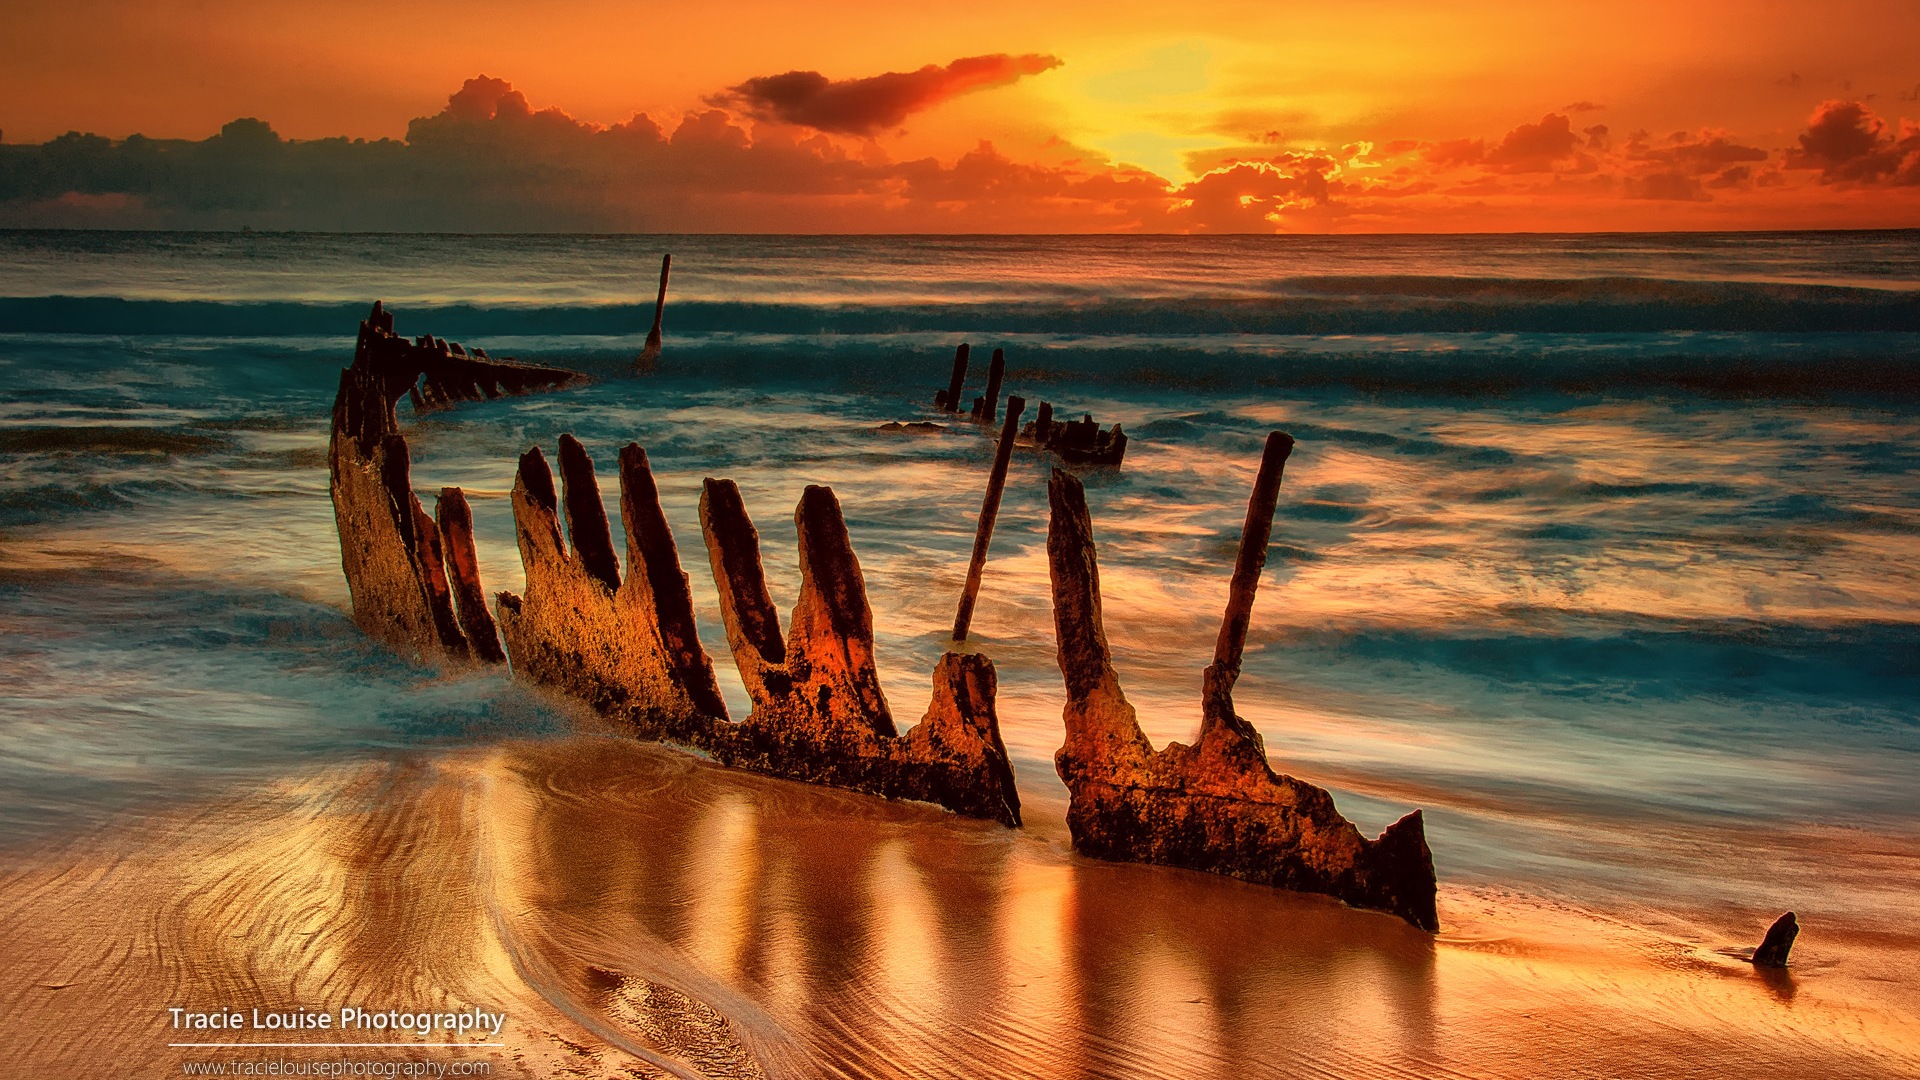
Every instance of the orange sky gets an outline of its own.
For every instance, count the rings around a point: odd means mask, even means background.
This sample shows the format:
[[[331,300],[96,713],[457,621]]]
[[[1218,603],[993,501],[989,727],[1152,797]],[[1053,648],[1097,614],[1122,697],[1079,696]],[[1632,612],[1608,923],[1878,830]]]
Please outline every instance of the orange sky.
[[[808,154],[840,154],[874,168],[933,159],[941,188],[869,173],[840,193],[809,189],[812,202],[740,196],[735,210],[827,228],[1183,229],[1402,230],[1722,228],[1920,225],[1920,3],[1611,2],[1570,4],[1357,2],[1340,5],[1230,2],[914,5],[844,1],[691,5],[362,2],[269,5],[233,0],[24,0],[0,12],[0,129],[7,144],[37,143],[69,130],[201,140],[237,116],[261,117],[286,139],[406,137],[410,120],[438,113],[462,82],[480,73],[508,81],[537,109],[553,107],[585,125],[615,125],[642,111],[666,133],[717,103],[750,142],[803,143],[828,113],[786,112],[728,90],[794,70],[850,81],[978,56],[1058,60],[924,94],[894,124],[829,132]],[[996,180],[981,180],[980,144],[991,143]],[[1820,109],[1826,126],[1801,142]]]

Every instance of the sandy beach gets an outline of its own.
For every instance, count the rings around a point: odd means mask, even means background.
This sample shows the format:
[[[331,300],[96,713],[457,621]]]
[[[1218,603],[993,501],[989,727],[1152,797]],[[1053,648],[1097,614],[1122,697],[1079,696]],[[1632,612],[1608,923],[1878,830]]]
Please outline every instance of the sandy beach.
[[[393,1051],[179,1049],[160,1001],[251,1008],[483,1009],[507,1013],[501,1048],[407,1050],[406,1059],[491,1062],[505,1076],[1163,1077],[1772,1075],[1885,1076],[1920,1070],[1920,1024],[1906,967],[1920,952],[1920,938],[1817,923],[1791,972],[1759,972],[1740,959],[1735,913],[1685,928],[1640,926],[1499,889],[1442,888],[1443,933],[1433,939],[1389,916],[1185,871],[1094,862],[1069,853],[1057,806],[1034,806],[1035,827],[1019,832],[918,807],[754,777],[605,734],[428,754],[324,771],[115,826],[61,851],[11,856],[1,892],[10,941],[0,968],[14,1064],[25,1075],[77,1075],[108,1063],[162,1076],[185,1062],[226,1059],[349,1060]]]

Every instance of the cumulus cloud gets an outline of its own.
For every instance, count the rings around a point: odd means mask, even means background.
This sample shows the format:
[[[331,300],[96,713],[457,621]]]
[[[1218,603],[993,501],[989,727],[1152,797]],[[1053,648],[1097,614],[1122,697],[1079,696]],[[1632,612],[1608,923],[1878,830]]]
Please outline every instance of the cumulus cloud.
[[[1325,168],[1310,166],[1288,169],[1265,162],[1247,162],[1215,170],[1179,188],[1180,201],[1174,209],[1174,216],[1181,226],[1198,231],[1229,232],[1272,232],[1288,212],[1332,206],[1333,187]]]
[[[1721,131],[1703,131],[1697,135],[1681,132],[1673,133],[1665,147],[1647,147],[1643,142],[1634,155],[1637,159],[1660,164],[1679,174],[1694,176],[1720,172],[1736,165],[1749,165],[1767,160],[1769,155],[1765,150],[1735,143]]]
[[[1567,114],[1549,113],[1537,124],[1520,124],[1491,146],[1480,138],[1464,138],[1421,143],[1420,156],[1430,166],[1442,170],[1476,165],[1492,173],[1515,175],[1531,173],[1592,172],[1597,162],[1586,150],[1604,150],[1608,143],[1608,127],[1594,124],[1576,133]]]
[[[1486,155],[1486,148],[1483,140],[1463,138],[1427,144],[1421,152],[1426,161],[1437,168],[1444,168],[1477,164],[1483,161]]]
[[[1920,185],[1920,125],[1902,119],[1897,137],[1887,131],[1888,124],[1859,101],[1827,100],[1817,107],[1809,118],[1807,130],[1798,136],[1798,147],[1787,151],[1787,168],[1819,170],[1822,183],[1840,183]]]
[[[1745,188],[1751,186],[1756,178],[1751,166],[1737,165],[1728,168],[1703,184],[1706,188],[1723,189]]]
[[[1535,172],[1574,171],[1590,171],[1594,164],[1593,159],[1579,151],[1580,139],[1573,130],[1568,115],[1548,114],[1537,124],[1522,124],[1508,132],[1501,142],[1487,150],[1482,161],[1494,171],[1513,174]]]
[[[1609,125],[1595,124],[1576,129],[1567,113],[1549,113],[1537,123],[1520,123],[1495,142],[1469,138],[1413,143],[1383,143],[1393,161],[1382,162],[1400,187],[1365,186],[1368,197],[1383,197],[1401,190],[1419,192],[1420,176],[1446,193],[1461,198],[1652,200],[1666,202],[1710,202],[1715,190],[1747,190],[1775,183],[1779,170],[1766,168],[1772,156],[1767,150],[1743,144],[1721,128],[1677,132],[1657,142],[1646,130],[1634,130],[1617,143]]]
[[[1198,178],[1177,188],[1168,224],[1181,230],[1212,232],[1270,232],[1280,227],[1325,229],[1357,212],[1354,199],[1400,198],[1432,191],[1435,185],[1399,169],[1390,180],[1372,178],[1383,165],[1372,143],[1361,141],[1339,146],[1284,150],[1244,160],[1209,154],[1189,155],[1191,165],[1207,167]],[[1418,149],[1412,144],[1397,145],[1388,156],[1398,156]]]
[[[1378,229],[1684,227],[1703,221],[1756,225],[1807,224],[1789,190],[1831,183],[1862,190],[1824,203],[1844,209],[1818,224],[1847,225],[1909,221],[1920,197],[1920,129],[1883,120],[1857,102],[1824,102],[1785,159],[1715,127],[1657,137],[1639,129],[1619,138],[1598,124],[1576,129],[1565,111],[1512,127],[1501,137],[1315,143],[1260,130],[1184,157],[1194,179],[1179,183],[1060,142],[1022,161],[983,140],[954,159],[894,160],[881,141],[862,140],[861,117],[885,119],[930,100],[1053,62],[1043,56],[971,68],[968,61],[928,70],[940,77],[912,93],[735,97],[750,82],[691,112],[598,126],[535,104],[506,81],[485,75],[467,81],[437,112],[411,122],[405,140],[285,140],[260,118],[242,118],[199,141],[69,134],[34,146],[0,144],[0,226],[308,229],[401,231],[828,232],[1292,231],[1359,226]],[[764,118],[777,98],[802,111]],[[1755,205],[1774,207],[1764,219],[1734,216]]]
[[[909,199],[953,207],[990,205],[1023,206],[1038,202],[1078,201],[1088,203],[1138,200],[1151,205],[1165,200],[1167,189],[1166,181],[1143,170],[1128,168],[1081,169],[1016,162],[1000,153],[990,142],[983,141],[949,167],[929,158],[893,166],[890,174],[899,181],[898,193]]]
[[[506,81],[484,76],[469,80],[438,113],[411,122],[406,141],[284,140],[258,119],[237,120],[208,140],[111,139],[75,133],[38,146],[0,146],[0,224],[220,228],[234,227],[416,231],[1008,231],[1145,227],[1163,217],[1172,200],[1167,182],[1149,174],[1088,160],[1052,165],[1014,163],[985,145],[952,164],[854,157],[828,137],[777,124],[751,129],[726,109],[704,109],[662,124],[642,113],[611,127],[583,123],[554,108],[536,109]]]
[[[1737,143],[1722,130],[1708,129],[1697,133],[1673,132],[1662,145],[1653,145],[1647,132],[1634,132],[1623,152],[1624,192],[1628,198],[1674,201],[1712,201],[1708,189],[1725,190],[1751,188],[1757,166],[1771,157],[1766,150]]]
[[[957,59],[944,67],[928,65],[912,72],[890,72],[866,78],[830,80],[818,71],[795,71],[753,78],[709,99],[716,106],[736,107],[752,118],[810,127],[821,131],[854,135],[871,135],[899,125],[911,114],[961,94],[1008,84],[1062,65],[1054,56],[994,54]]]
[[[1708,201],[1712,198],[1704,190],[1701,181],[1695,177],[1672,171],[1659,171],[1636,177],[1628,177],[1625,184],[1627,198],[1678,201]]]

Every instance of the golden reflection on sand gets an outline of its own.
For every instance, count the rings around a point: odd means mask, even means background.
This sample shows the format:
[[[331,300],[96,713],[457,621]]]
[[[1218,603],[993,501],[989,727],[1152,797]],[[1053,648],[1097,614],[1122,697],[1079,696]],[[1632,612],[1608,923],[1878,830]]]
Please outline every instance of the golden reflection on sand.
[[[718,769],[679,752],[613,738],[577,737],[422,754],[326,771],[124,826],[61,850],[10,855],[0,907],[11,940],[1,957],[7,1048],[16,1075],[76,1075],[106,1059],[157,1075],[208,1053],[168,1049],[167,1007],[483,1009],[506,1012],[505,1047],[405,1051],[415,1059],[486,1058],[504,1076],[1085,1077],[1772,1075],[1868,1076],[1920,1069],[1920,1031],[1910,992],[1882,991],[1844,969],[1859,954],[1914,958],[1913,940],[1814,944],[1791,974],[1760,978],[1724,942],[1680,939],[1492,890],[1444,890],[1445,936],[1434,940],[1391,917],[1196,873],[1088,861],[1066,852],[1056,830],[1012,831],[936,811]],[[292,1061],[342,1053],[293,1050]]]

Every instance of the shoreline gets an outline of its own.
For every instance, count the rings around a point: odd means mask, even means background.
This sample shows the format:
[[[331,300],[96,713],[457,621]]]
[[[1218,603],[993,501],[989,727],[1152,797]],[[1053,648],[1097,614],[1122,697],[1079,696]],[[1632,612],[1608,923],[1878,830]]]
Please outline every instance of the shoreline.
[[[1680,1075],[1761,1068],[1848,1077],[1920,1069],[1920,1020],[1888,977],[1910,969],[1920,937],[1871,939],[1816,920],[1786,973],[1756,972],[1726,939],[1684,939],[1512,889],[1441,884],[1444,932],[1432,940],[1391,917],[1185,870],[1093,861],[1067,851],[1057,807],[1038,801],[1026,835],[942,812],[724,770],[659,745],[581,735],[394,754],[387,760],[311,770],[132,825],[124,814],[53,852],[0,852],[5,915],[20,937],[1,964],[22,1063],[57,1070],[108,1048],[125,1060],[171,1063],[156,992],[186,996],[168,1005],[294,1008],[471,1004],[510,1014],[496,1075],[548,1075],[564,1063],[731,1062],[711,1075],[874,1075],[906,1074],[1153,1075],[1305,1075],[1335,1071]]]

